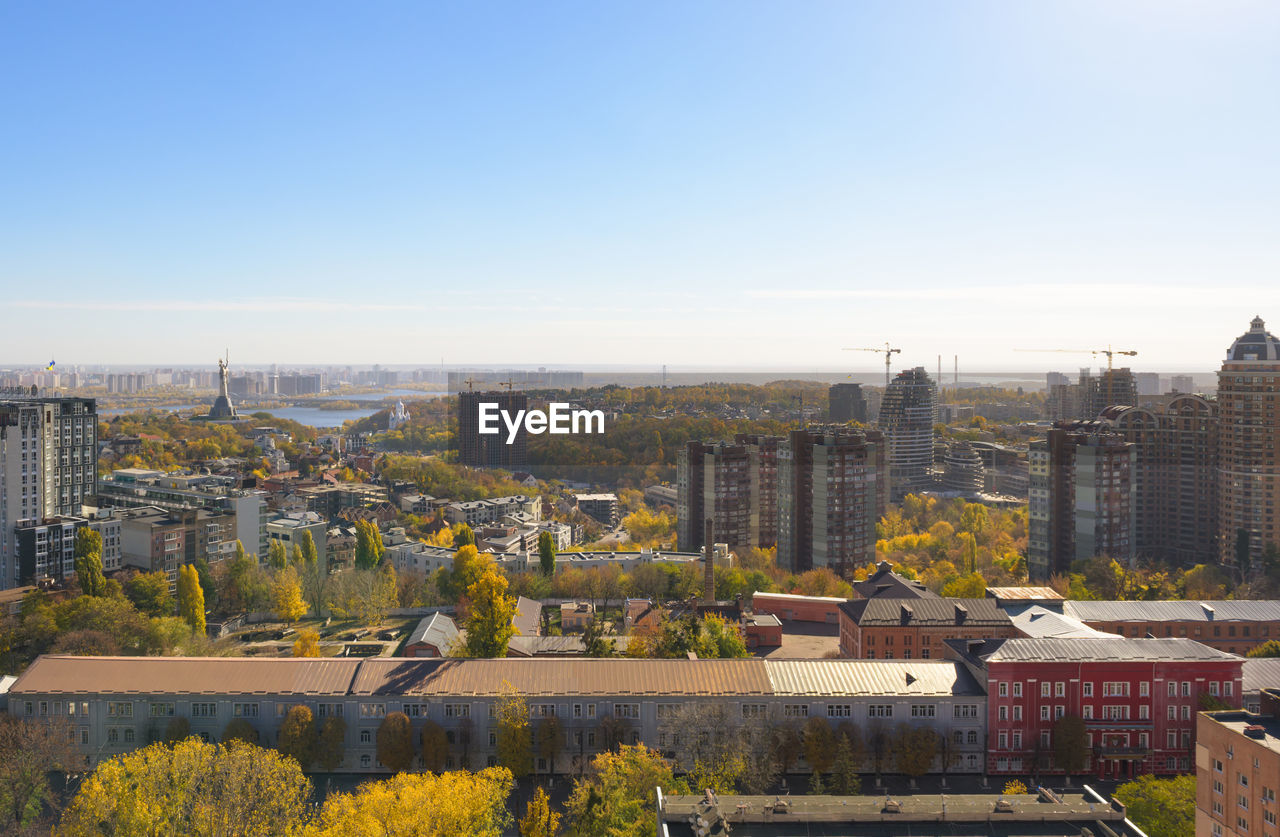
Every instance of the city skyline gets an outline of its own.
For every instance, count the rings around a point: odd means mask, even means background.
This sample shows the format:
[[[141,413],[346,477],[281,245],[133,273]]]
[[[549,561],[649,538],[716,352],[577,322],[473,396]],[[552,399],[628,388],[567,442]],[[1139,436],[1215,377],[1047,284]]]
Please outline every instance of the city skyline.
[[[570,364],[582,357],[618,364],[876,369],[875,357],[851,358],[842,347],[896,343],[903,369],[959,354],[968,369],[1074,369],[1089,362],[1025,363],[1013,348],[1136,348],[1148,370],[1212,370],[1252,316],[1277,317],[1270,285],[1280,263],[1272,232],[1280,175],[1269,145],[1278,125],[1266,102],[1279,79],[1271,48],[1280,33],[1280,10],[1268,5],[972,4],[942,9],[922,4],[672,5],[340,8],[232,5],[209,9],[138,5],[132,13],[41,5],[9,9],[0,69],[13,82],[3,96],[14,129],[0,139],[0,172],[13,199],[0,206],[0,273],[10,317],[2,353],[13,362],[144,363],[158,354],[191,364],[230,343],[250,363],[353,363]]]

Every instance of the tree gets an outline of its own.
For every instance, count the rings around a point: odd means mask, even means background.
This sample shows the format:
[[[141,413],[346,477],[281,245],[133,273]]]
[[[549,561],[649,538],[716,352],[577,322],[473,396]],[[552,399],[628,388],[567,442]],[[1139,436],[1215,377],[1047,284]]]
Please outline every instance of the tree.
[[[304,628],[300,630],[293,644],[292,657],[320,657],[319,634],[316,630]]]
[[[506,594],[508,584],[505,577],[489,567],[466,591],[470,604],[470,613],[466,623],[467,633],[464,652],[470,657],[506,657],[509,639],[516,633],[512,621],[516,611],[516,599]]]
[[[124,590],[127,597],[141,613],[154,617],[165,616],[173,613],[173,601],[169,591],[169,580],[167,575],[162,569],[154,572],[138,574],[125,583]]]
[[[359,520],[355,524],[357,541],[354,564],[356,569],[373,569],[380,564],[385,550],[380,533],[376,524],[368,520]]]
[[[318,551],[313,536],[309,530],[303,530],[300,541],[303,560],[306,566],[313,567],[318,564]]]
[[[1088,760],[1090,752],[1087,729],[1084,720],[1078,716],[1068,715],[1055,722],[1053,729],[1053,753],[1055,766],[1069,776],[1081,772]]]
[[[469,525],[462,523],[454,527],[454,534],[453,545],[457,550],[467,546],[475,546],[476,542],[474,532]]]
[[[218,613],[220,604],[217,589],[211,569],[206,559],[202,557],[196,560],[193,565],[195,569],[205,604],[206,611],[211,610]]]
[[[1181,837],[1195,832],[1196,806],[1196,775],[1191,774],[1164,779],[1149,775],[1145,775],[1122,785],[1114,791],[1114,797],[1127,807],[1128,817],[1150,837]]]
[[[537,755],[547,761],[549,773],[554,773],[556,760],[561,751],[564,740],[564,735],[561,723],[556,716],[552,715],[540,720],[534,730],[534,748]]]
[[[284,569],[288,562],[288,558],[285,546],[281,540],[274,538],[269,540],[268,551],[268,563],[270,567],[277,570]]]
[[[835,792],[844,795],[850,795],[859,793],[861,787],[857,761],[849,738],[839,735],[833,768],[836,776]]]
[[[403,712],[392,712],[387,715],[380,724],[376,734],[376,749],[378,761],[384,766],[397,773],[409,770],[414,756],[414,748],[411,723]]]
[[[932,766],[938,750],[938,734],[928,727],[920,727],[904,722],[898,725],[893,747],[896,770],[914,779],[927,773]]]
[[[499,765],[508,768],[517,779],[530,774],[532,766],[532,731],[530,726],[528,705],[523,696],[505,681],[496,707],[497,729],[497,759]]]
[[[1251,535],[1248,529],[1240,528],[1236,531],[1235,550],[1236,567],[1242,579],[1246,578],[1249,574],[1251,566]]]
[[[544,576],[550,576],[554,575],[555,566],[556,548],[554,539],[550,531],[543,531],[538,537],[538,550],[541,570]]]
[[[333,771],[342,764],[345,752],[346,723],[340,716],[330,715],[321,723],[315,749],[315,761],[323,769],[327,771]]]
[[[180,741],[184,740],[191,735],[191,729],[189,720],[186,717],[176,716],[170,719],[166,727],[164,738],[166,744],[172,745]]]
[[[643,746],[622,746],[617,753],[605,752],[593,758],[588,776],[577,780],[565,807],[570,837],[648,837],[656,831],[656,787],[662,787],[665,794],[689,794],[688,784],[674,777],[670,767],[658,753]]]
[[[304,705],[295,705],[289,709],[279,731],[277,749],[283,754],[296,760],[303,771],[307,770],[315,759],[316,751],[316,729],[311,709]]]
[[[229,722],[223,730],[222,739],[223,744],[229,744],[235,741],[256,745],[259,739],[259,735],[256,729],[246,720],[242,718],[236,718]]]
[[[436,722],[429,720],[424,723],[421,732],[421,752],[423,763],[427,770],[436,773],[442,773],[447,762],[449,745],[446,731]]]
[[[878,721],[873,721],[867,734],[867,748],[878,783],[881,776],[888,763],[892,746],[892,737],[886,725]]]
[[[183,565],[179,570],[177,590],[178,594],[178,614],[191,628],[193,632],[203,635],[206,629],[205,601],[196,567],[192,565]]]
[[[582,637],[584,648],[584,656],[596,658],[614,656],[616,652],[616,645],[613,639],[605,637],[603,622],[597,618],[592,618],[584,628]]]
[[[440,592],[444,600],[456,602],[467,593],[468,588],[473,584],[488,570],[494,568],[493,557],[488,554],[480,555],[474,545],[464,545],[455,552],[451,568],[447,573],[442,570],[439,585]]]
[[[307,607],[302,598],[300,582],[295,568],[291,566],[276,573],[272,586],[273,609],[277,617],[288,623],[294,622],[306,615]]]
[[[1280,641],[1274,640],[1268,640],[1268,641],[1252,649],[1245,654],[1250,658],[1269,658],[1280,657]]]
[[[102,539],[100,533],[86,525],[76,530],[74,553],[74,564],[78,582],[83,594],[89,596],[102,596],[105,590],[105,577],[103,573],[102,554]]]
[[[71,742],[72,728],[63,721],[23,719],[5,715],[0,717],[0,798],[7,803],[0,825],[12,825],[18,830],[38,816],[44,804],[57,802],[47,781],[51,772],[65,772],[75,764],[76,754]]]
[[[295,542],[291,547],[289,560],[294,567],[302,566],[305,561],[301,545],[300,543]]]
[[[837,744],[829,722],[825,718],[814,716],[806,722],[803,733],[803,746],[805,758],[814,772],[820,774],[829,772],[835,757]]]
[[[505,805],[514,783],[510,773],[503,768],[491,768],[475,773],[458,771],[441,774],[399,774],[384,781],[363,783],[355,792],[333,794],[325,802],[316,821],[306,832],[307,837],[351,837],[355,835],[467,835],[471,837],[502,837],[512,822]]]
[[[988,582],[981,573],[975,572],[957,578],[942,587],[941,595],[945,597],[960,598],[984,598]]]
[[[786,775],[803,754],[803,736],[794,723],[784,722],[770,729],[773,752],[778,762],[779,771]]]
[[[549,798],[545,790],[539,786],[535,791],[534,795],[527,804],[525,816],[519,820],[519,830],[521,837],[554,837],[557,831],[560,819],[560,815],[551,811],[549,803]]]
[[[630,726],[626,720],[608,714],[601,718],[598,726],[601,746],[608,751],[616,751],[625,743]]]
[[[213,745],[193,736],[170,747],[158,744],[103,762],[84,781],[62,819],[58,833],[64,837],[97,837],[101,835],[181,834],[196,837],[263,837],[279,835],[300,835],[307,818],[311,786],[296,762],[272,751],[238,743],[227,746]]]

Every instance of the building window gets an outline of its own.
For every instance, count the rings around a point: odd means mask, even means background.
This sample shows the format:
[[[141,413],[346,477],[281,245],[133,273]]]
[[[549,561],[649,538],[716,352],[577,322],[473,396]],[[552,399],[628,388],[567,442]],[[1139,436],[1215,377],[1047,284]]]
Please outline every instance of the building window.
[[[913,704],[911,707],[911,718],[932,718],[936,717],[936,706],[932,704]]]
[[[360,743],[367,744],[372,742],[372,733],[369,729],[365,729],[360,731]]]
[[[1020,682],[1014,682],[1013,685],[1013,696],[1016,698],[1023,696],[1023,684]]]
[[[1168,697],[1177,697],[1177,683],[1174,681],[1168,681]]]
[[[172,717],[175,713],[175,705],[170,702],[154,702],[150,704],[150,717]]]
[[[743,719],[762,719],[766,717],[766,704],[743,704],[741,710]]]
[[[233,706],[233,717],[250,717],[255,718],[259,716],[259,704],[255,703],[235,703]]]
[[[847,704],[832,704],[827,706],[827,717],[831,718],[840,717],[840,718],[851,717],[851,705]]]
[[[217,703],[191,703],[191,714],[193,718],[216,718],[217,714]]]
[[[809,706],[806,704],[785,704],[783,708],[783,716],[789,718],[803,718],[808,717]]]
[[[627,703],[623,704],[614,704],[614,716],[617,718],[634,719],[639,719],[639,704],[635,703]]]
[[[466,718],[470,717],[470,704],[445,704],[445,718]]]
[[[1048,721],[1050,717],[1050,712],[1051,710],[1049,705],[1042,705],[1040,708],[1040,719],[1043,721]]]
[[[1065,697],[1066,692],[1065,689],[1065,682],[1055,682],[1054,695],[1056,697]]]
[[[1150,681],[1144,681],[1139,683],[1139,693],[1140,697],[1148,697],[1150,692]]]
[[[1051,688],[1052,684],[1048,681],[1046,681],[1041,683],[1041,697],[1051,697]]]
[[[998,691],[999,697],[1008,697],[1008,683],[1004,682],[998,682]]]
[[[977,705],[971,704],[956,704],[953,708],[953,718],[978,718],[978,709]]]
[[[1082,685],[1082,696],[1088,698],[1093,696],[1093,682],[1084,682]]]
[[[893,717],[893,706],[886,704],[870,704],[868,707],[868,717],[877,718],[889,718]]]

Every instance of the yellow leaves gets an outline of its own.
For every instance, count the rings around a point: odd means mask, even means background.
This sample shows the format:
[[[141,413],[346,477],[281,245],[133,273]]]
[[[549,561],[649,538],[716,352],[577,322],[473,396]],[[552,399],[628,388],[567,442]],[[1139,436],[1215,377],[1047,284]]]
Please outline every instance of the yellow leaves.
[[[513,786],[512,774],[504,768],[491,768],[475,773],[460,771],[441,774],[399,774],[386,781],[366,783],[353,793],[330,795],[313,826],[305,830],[306,837],[389,837],[393,835],[414,835],[418,837],[452,837],[457,834],[472,837],[500,837],[511,820],[504,806]]]
[[[293,643],[292,657],[320,657],[319,633],[311,629],[302,629]]]
[[[296,569],[292,565],[277,572],[272,583],[272,600],[275,613],[280,619],[291,623],[303,617],[307,611],[307,607],[302,597],[301,586]]]

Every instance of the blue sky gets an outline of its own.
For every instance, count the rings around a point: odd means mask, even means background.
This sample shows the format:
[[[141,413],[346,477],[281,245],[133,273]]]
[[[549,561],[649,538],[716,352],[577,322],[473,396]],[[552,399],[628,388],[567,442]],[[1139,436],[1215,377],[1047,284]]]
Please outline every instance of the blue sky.
[[[1089,357],[1017,355],[1012,348],[1138,348],[1135,369],[1210,370],[1256,312],[1280,328],[1280,96],[1280,6],[1273,3],[856,3],[852,2],[76,3],[9,1],[0,11],[0,280],[6,292],[0,363],[210,363],[227,344],[243,362],[650,364],[878,368],[877,357],[840,351],[894,340],[911,366],[959,353],[964,369],[1077,368]]]

